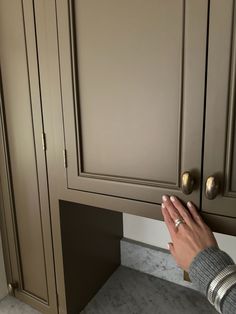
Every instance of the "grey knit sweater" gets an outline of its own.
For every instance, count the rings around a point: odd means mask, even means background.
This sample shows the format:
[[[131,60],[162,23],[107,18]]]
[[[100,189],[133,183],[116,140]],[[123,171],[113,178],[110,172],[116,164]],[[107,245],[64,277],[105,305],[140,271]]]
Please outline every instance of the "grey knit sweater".
[[[191,281],[198,286],[199,291],[206,295],[207,293],[208,287],[210,283],[218,274],[222,270],[227,266],[234,264],[234,261],[224,252],[217,248],[207,248],[198,254],[194,259],[190,266],[189,273]],[[236,314],[236,284],[229,291],[222,301],[222,314]]]

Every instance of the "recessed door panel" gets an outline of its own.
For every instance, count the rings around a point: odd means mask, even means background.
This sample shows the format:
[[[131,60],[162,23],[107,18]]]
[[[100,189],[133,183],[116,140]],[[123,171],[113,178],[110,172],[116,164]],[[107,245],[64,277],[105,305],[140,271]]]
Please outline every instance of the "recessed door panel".
[[[185,171],[190,171],[195,180],[194,200],[199,203],[198,185],[200,178],[200,163],[203,115],[206,42],[207,24],[207,3],[203,1],[168,1],[164,0],[132,1],[99,1],[89,0],[68,1],[68,7],[60,0],[57,7],[58,11],[59,54],[60,55],[64,121],[65,125],[65,137],[68,161],[68,188],[135,199],[157,203],[160,202],[160,195],[165,192],[178,194],[183,196],[180,190],[181,174]],[[65,35],[68,30],[68,39]]]
[[[78,74],[79,92],[79,102],[76,107],[80,113],[82,154],[81,153],[82,172],[140,179],[176,184],[179,155],[178,148],[180,125],[182,121],[180,116],[182,103],[181,94],[182,86],[183,12],[182,1],[151,1],[146,5],[141,1],[110,1],[81,1],[75,1],[74,8],[77,58],[76,59],[76,70]]]

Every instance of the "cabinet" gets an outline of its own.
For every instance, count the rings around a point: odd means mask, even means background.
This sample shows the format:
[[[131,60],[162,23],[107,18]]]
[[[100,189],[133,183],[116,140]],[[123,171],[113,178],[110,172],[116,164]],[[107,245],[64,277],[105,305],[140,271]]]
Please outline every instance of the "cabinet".
[[[1,144],[0,155],[0,186],[2,190],[1,205],[1,212],[4,216],[3,228],[5,241],[8,245],[8,262],[7,269],[12,268],[8,272],[8,281],[11,288],[15,288],[14,295],[23,301],[33,306],[43,313],[57,313],[57,304],[52,243],[46,165],[45,154],[42,145],[43,128],[39,84],[37,69],[37,58],[34,34],[34,23],[33,10],[30,2],[11,1],[3,0],[0,4],[0,42],[1,78],[1,92],[0,115],[1,125],[0,140]]]
[[[236,143],[235,114],[235,71],[236,67],[235,60],[236,55],[235,38],[235,1],[212,1],[210,11],[209,36],[208,64],[207,87],[206,110],[206,123],[203,168],[204,166],[204,183],[209,176],[214,176],[219,180],[220,188],[219,194],[214,200],[208,200],[203,192],[203,212],[236,218]],[[236,223],[234,227],[236,234]]]
[[[132,1],[118,2],[114,1],[90,2],[81,0],[64,2],[57,0],[57,19],[59,59],[62,99],[62,112],[64,128],[66,161],[66,189],[72,191],[71,196],[78,191],[93,193],[99,200],[99,195],[115,197],[112,201],[119,203],[121,198],[126,200],[142,202],[143,206],[154,205],[150,210],[134,210],[134,214],[140,214],[144,216],[155,217],[163,194],[175,194],[185,201],[190,198],[202,211],[203,215],[214,230],[235,234],[236,200],[235,132],[235,1],[148,1],[145,5],[140,1],[136,2],[134,7]],[[190,196],[186,196],[181,186],[185,171],[189,171],[195,184]],[[211,183],[210,176],[220,185],[213,198],[206,194],[206,185]]]
[[[9,167],[1,167],[1,183],[4,206],[9,208],[7,217],[7,233],[11,243],[9,252],[13,271],[12,278],[21,284],[16,295],[46,313],[57,313],[56,289],[60,303],[59,312],[65,314],[83,306],[119,263],[119,240],[122,235],[121,211],[156,219],[162,219],[160,207],[162,194],[175,194],[185,202],[190,199],[197,205],[207,223],[216,231],[236,235],[235,83],[235,1],[177,0],[120,1],[110,0],[48,0],[36,1],[26,0],[21,2],[15,1],[2,1],[0,7],[2,94],[4,112],[0,112],[2,119],[1,155]],[[86,285],[91,267],[100,277]],[[100,257],[95,243],[114,251],[108,257],[106,248]],[[42,148],[41,139],[42,133],[46,148],[46,153]],[[7,185],[13,193],[7,199]],[[186,192],[185,181],[185,173],[189,174]],[[86,260],[90,253],[93,257],[88,264]],[[11,14],[14,18],[14,24],[7,18]],[[73,266],[71,251],[76,256]],[[80,241],[74,241],[75,236],[80,235]],[[90,237],[90,233],[95,235],[97,242]],[[210,190],[205,194],[207,181]],[[78,262],[83,266],[75,271]],[[214,190],[210,183],[218,183]],[[88,236],[89,242],[83,241]]]
[[[67,188],[99,194],[108,195],[157,204],[161,204],[161,195],[174,193],[180,197],[184,196],[181,190],[181,176],[186,171],[190,171],[195,183],[191,199],[200,206],[201,156],[204,102],[205,65],[207,30],[207,1],[182,1],[150,0],[145,4],[139,1],[121,1],[68,1],[68,7],[66,2],[58,0],[57,4],[59,45],[63,114],[65,130],[65,146],[67,157]]]
[[[191,199],[198,206],[206,220],[215,231],[235,234],[235,209],[234,115],[234,41],[235,1],[149,1],[144,4],[140,1],[135,2],[135,8],[132,1],[117,2],[113,1],[69,1],[56,0],[56,8],[52,2],[36,3],[36,21],[40,70],[45,117],[44,121],[50,148],[48,162],[53,188],[60,199],[116,210],[158,219],[162,219],[160,211],[161,198],[162,194],[175,194],[184,201]],[[205,194],[207,178],[214,176],[221,186],[215,198],[210,200]],[[193,192],[189,195],[183,194],[182,181],[184,172],[189,172],[194,181]],[[47,86],[53,86],[53,93]]]

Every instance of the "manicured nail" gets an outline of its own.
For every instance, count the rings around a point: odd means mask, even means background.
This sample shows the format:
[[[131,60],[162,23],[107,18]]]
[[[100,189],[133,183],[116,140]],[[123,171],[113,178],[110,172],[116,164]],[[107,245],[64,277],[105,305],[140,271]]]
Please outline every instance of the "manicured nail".
[[[169,198],[165,195],[163,195],[162,198],[163,201],[167,201],[168,199]]]
[[[161,206],[164,210],[165,206],[162,202]]]
[[[171,196],[170,199],[173,203],[174,202],[176,201],[176,198],[173,196]]]
[[[167,245],[167,249],[170,250],[170,246],[168,242]]]
[[[187,206],[190,207],[192,207],[193,206],[191,202],[189,202],[191,201],[187,202]]]

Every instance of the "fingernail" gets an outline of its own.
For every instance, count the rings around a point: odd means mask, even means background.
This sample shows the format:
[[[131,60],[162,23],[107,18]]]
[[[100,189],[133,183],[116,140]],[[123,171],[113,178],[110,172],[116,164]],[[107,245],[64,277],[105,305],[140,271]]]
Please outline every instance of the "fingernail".
[[[169,198],[165,195],[162,196],[163,201],[167,201],[168,199]]]
[[[174,202],[176,201],[176,198],[173,196],[171,196],[170,199],[173,203]]]
[[[170,246],[168,242],[167,245],[167,249],[170,250]]]
[[[161,207],[164,208],[165,208],[165,206],[162,202]]]
[[[192,207],[192,203],[189,201],[188,203],[187,201],[187,206],[190,207]]]

